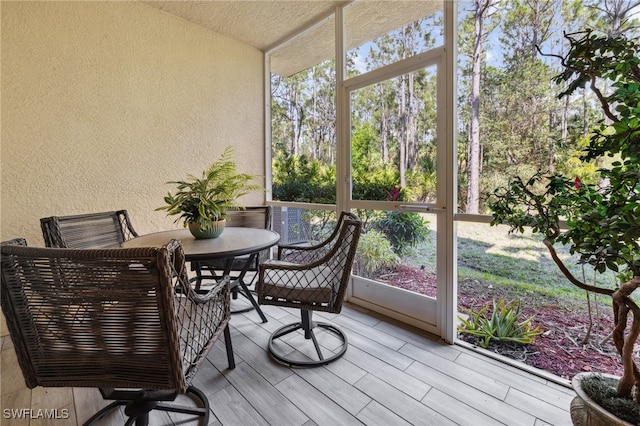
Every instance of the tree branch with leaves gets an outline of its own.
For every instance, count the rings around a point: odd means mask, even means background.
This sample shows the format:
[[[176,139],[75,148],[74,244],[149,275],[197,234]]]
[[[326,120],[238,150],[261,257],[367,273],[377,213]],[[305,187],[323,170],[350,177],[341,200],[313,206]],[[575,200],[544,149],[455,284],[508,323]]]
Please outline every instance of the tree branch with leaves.
[[[640,392],[633,393],[634,385],[640,385],[640,374],[633,356],[633,350],[640,332],[640,308],[633,299],[633,294],[640,284],[640,44],[623,36],[610,37],[598,35],[591,30],[565,35],[570,45],[569,53],[559,58],[564,69],[553,81],[566,87],[558,97],[570,96],[578,89],[587,86],[596,94],[606,120],[602,120],[593,127],[587,147],[580,158],[582,162],[596,162],[599,166],[599,183],[585,185],[579,178],[539,172],[529,179],[514,178],[510,186],[496,190],[490,203],[493,216],[492,225],[503,223],[510,224],[510,232],[523,232],[526,226],[544,236],[544,243],[558,267],[571,283],[582,289],[611,297],[614,316],[613,341],[623,362],[624,372],[618,384],[618,396],[640,401]],[[556,243],[569,245],[571,254],[578,255],[580,263],[589,264],[599,272],[609,270],[615,272],[621,283],[618,288],[602,288],[588,284],[576,278],[557,255],[554,247]],[[607,95],[603,87],[607,82],[613,92]],[[561,221],[566,221],[566,228],[561,228]]]

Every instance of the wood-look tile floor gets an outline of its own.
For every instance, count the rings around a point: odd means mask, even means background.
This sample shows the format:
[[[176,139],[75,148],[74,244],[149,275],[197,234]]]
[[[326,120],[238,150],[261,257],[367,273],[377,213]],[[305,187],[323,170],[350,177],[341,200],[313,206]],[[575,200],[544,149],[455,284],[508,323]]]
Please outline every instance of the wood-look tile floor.
[[[345,356],[328,366],[308,369],[287,368],[273,361],[265,350],[271,332],[284,324],[299,320],[297,311],[269,306],[262,307],[269,321],[263,324],[254,311],[232,315],[232,340],[237,366],[232,370],[228,370],[223,341],[218,341],[192,383],[205,392],[211,404],[211,425],[430,425],[570,425],[569,404],[575,393],[566,386],[487,357],[458,345],[448,345],[433,339],[428,334],[347,304],[340,315],[316,314],[315,318],[333,321],[347,333],[350,344]],[[2,337],[1,368],[1,396],[0,425],[48,426],[80,425],[106,404],[96,389],[74,388],[26,388],[17,363],[10,337]],[[153,412],[150,425],[185,425],[198,423],[187,416]],[[101,421],[100,425],[123,425],[124,417],[120,410]],[[331,346],[331,339],[325,339],[323,344]]]

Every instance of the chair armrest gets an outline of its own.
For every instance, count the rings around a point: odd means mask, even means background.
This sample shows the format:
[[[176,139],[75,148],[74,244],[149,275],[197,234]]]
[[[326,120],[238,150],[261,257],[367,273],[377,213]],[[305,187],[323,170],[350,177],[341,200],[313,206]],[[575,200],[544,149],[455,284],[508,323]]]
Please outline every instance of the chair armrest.
[[[319,244],[321,245],[307,246],[284,245],[278,247],[278,260],[291,261],[295,263],[310,263],[318,260],[324,257],[328,251],[326,244]]]
[[[306,268],[306,265],[298,263],[279,260],[277,259],[271,259],[261,263],[261,265],[265,265],[265,268],[274,268],[283,267],[298,266],[302,268]]]
[[[230,278],[226,276],[205,294],[198,294],[186,281],[182,287],[187,291],[174,293],[174,302],[175,318],[182,357],[182,363],[188,384],[191,380],[203,358],[227,326],[230,318]]]
[[[258,266],[260,271],[271,269],[274,270],[283,270],[298,271],[309,270],[320,266],[324,266],[326,262],[324,258],[305,263],[301,262],[295,262],[272,259],[262,263]]]
[[[300,242],[289,244],[280,244],[279,243],[278,248],[289,249],[295,250],[296,249],[312,249],[318,244],[312,244],[311,241],[303,241],[305,242]]]
[[[226,275],[205,293],[198,293],[188,282],[179,284],[180,289],[175,293],[179,294],[183,294],[194,303],[199,304],[207,303],[213,299],[217,298],[222,291],[223,293],[226,288],[230,288],[230,281],[231,283],[230,276]]]

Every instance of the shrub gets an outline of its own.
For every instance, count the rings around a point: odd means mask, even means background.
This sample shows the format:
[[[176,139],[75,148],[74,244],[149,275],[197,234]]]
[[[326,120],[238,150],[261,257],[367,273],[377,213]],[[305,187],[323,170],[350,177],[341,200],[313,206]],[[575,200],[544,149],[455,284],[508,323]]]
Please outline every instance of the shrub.
[[[360,275],[367,277],[372,277],[376,271],[385,268],[392,268],[399,264],[400,259],[394,252],[391,244],[387,238],[380,232],[375,230],[371,230],[361,235],[358,246],[358,250],[356,258]]]
[[[387,236],[393,247],[395,253],[402,254],[406,252],[409,248],[425,241],[429,235],[430,231],[427,227],[428,221],[424,220],[418,213],[412,212],[406,212],[388,211],[379,221],[375,226]]]
[[[284,201],[309,202],[330,204],[335,203],[335,167],[326,166],[317,161],[303,155],[287,157],[279,156],[273,163],[273,180],[272,191],[273,199]]]

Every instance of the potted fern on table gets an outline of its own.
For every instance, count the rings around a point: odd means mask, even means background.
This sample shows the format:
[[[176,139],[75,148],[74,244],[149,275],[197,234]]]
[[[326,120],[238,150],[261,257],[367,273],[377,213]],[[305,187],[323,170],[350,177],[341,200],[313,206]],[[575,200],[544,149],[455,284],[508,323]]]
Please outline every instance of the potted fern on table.
[[[586,291],[608,296],[612,301],[614,324],[612,337],[623,366],[623,374],[620,378],[604,375],[590,378],[592,385],[613,395],[590,408],[594,394],[584,398],[585,372],[574,379],[573,385],[580,398],[575,398],[571,411],[574,424],[621,424],[638,423],[640,419],[640,374],[633,354],[640,331],[640,309],[633,294],[640,284],[640,45],[637,40],[596,35],[591,31],[565,35],[570,44],[569,53],[560,59],[565,70],[554,78],[555,82],[567,86],[560,96],[568,96],[586,85],[597,97],[604,117],[591,131],[588,145],[581,157],[581,161],[599,166],[597,179],[590,185],[579,178],[539,172],[529,179],[515,178],[508,187],[496,190],[489,204],[493,216],[492,224],[507,223],[512,231],[521,232],[527,227],[540,234],[553,260],[569,282]],[[580,263],[591,265],[597,272],[614,271],[620,284],[614,288],[596,286],[574,276],[556,252],[555,244],[569,245],[570,253],[577,255]]]
[[[250,183],[255,177],[246,173],[238,173],[237,165],[233,160],[233,151],[232,147],[227,147],[219,158],[207,169],[203,171],[200,177],[190,175],[184,180],[166,182],[177,186],[175,194],[170,192],[164,197],[165,205],[155,210],[166,210],[168,215],[178,216],[176,222],[183,220],[184,226],[188,228],[196,239],[215,238],[221,235],[225,227],[228,210],[244,207],[238,202],[238,198],[253,191],[261,189],[257,184]]]

